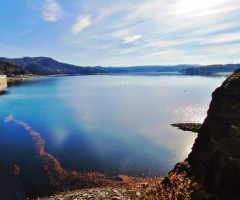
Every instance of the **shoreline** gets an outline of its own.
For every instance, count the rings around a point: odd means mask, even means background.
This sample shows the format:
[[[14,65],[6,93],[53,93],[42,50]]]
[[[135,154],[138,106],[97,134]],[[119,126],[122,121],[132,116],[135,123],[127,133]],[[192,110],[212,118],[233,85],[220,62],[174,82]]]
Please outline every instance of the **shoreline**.
[[[69,76],[66,74],[58,74],[56,75],[45,75],[47,76],[39,75],[35,75],[29,76],[31,75],[20,75],[12,77],[7,77],[7,86],[6,91],[7,89],[7,88],[20,85],[24,84],[25,81],[32,79],[47,78],[59,77],[64,76]]]
[[[95,75],[108,75],[110,74],[97,73],[95,74],[61,74],[45,75],[19,75],[11,77],[7,77],[7,83],[11,86],[15,85],[15,83],[17,83],[16,85],[21,84],[22,81],[30,80],[31,79],[48,78],[60,77],[67,76],[78,76]]]
[[[22,76],[20,75],[12,77],[7,77],[7,82],[16,81],[26,80],[30,79],[45,78],[57,77],[64,76],[68,76],[68,74],[57,74],[55,75],[45,75],[47,76],[41,75],[31,75],[33,76],[27,75],[22,75]]]
[[[218,72],[213,74],[215,76],[229,76],[233,74],[233,72]]]

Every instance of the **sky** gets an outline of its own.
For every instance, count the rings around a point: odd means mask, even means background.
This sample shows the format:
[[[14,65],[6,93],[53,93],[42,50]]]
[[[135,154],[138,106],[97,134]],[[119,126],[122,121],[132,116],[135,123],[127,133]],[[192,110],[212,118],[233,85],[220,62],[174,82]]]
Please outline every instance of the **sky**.
[[[0,0],[0,56],[11,58],[29,56],[47,56],[62,62],[84,66],[123,66],[146,65],[201,64],[217,64],[240,63],[240,0],[118,0]]]

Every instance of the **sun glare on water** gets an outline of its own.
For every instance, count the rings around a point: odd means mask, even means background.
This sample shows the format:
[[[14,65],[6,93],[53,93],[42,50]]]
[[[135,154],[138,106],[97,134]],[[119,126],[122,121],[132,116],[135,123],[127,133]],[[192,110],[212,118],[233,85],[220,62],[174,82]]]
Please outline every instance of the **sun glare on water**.
[[[207,111],[208,107],[207,106],[202,104],[202,105],[194,103],[190,103],[190,104],[183,105],[178,107],[174,112],[174,120],[175,122],[188,123],[203,123],[203,122],[207,115]]]

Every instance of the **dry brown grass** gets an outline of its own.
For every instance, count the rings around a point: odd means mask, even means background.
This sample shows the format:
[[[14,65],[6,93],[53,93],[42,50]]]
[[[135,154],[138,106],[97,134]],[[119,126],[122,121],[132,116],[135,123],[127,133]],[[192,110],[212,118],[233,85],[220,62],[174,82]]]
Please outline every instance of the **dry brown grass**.
[[[133,188],[132,193],[130,197],[132,199],[139,199],[143,200],[147,199],[156,200],[189,200],[191,199],[191,195],[194,191],[198,189],[197,183],[192,179],[187,177],[189,176],[184,172],[179,173],[177,172],[172,172],[167,175],[168,182],[167,184],[163,184],[162,182],[162,178],[148,178],[147,182],[141,185],[141,187],[137,186]]]

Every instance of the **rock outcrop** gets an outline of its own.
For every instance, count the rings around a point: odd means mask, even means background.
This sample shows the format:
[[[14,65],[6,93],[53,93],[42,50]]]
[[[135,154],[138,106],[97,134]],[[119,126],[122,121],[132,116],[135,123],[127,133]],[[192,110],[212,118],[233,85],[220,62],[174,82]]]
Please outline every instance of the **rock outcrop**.
[[[224,81],[222,85],[213,92],[212,99],[208,112],[208,114],[204,122],[199,131],[199,133],[191,152],[188,157],[180,166],[180,168],[188,172],[189,175],[194,177],[199,186],[199,191],[194,194],[193,199],[202,199],[235,200],[240,199],[240,192],[239,188],[240,184],[240,68],[234,72],[234,74]]]
[[[184,131],[189,131],[198,133],[202,125],[201,123],[174,123],[176,124],[171,124],[171,126],[176,127],[179,129],[183,130]]]

